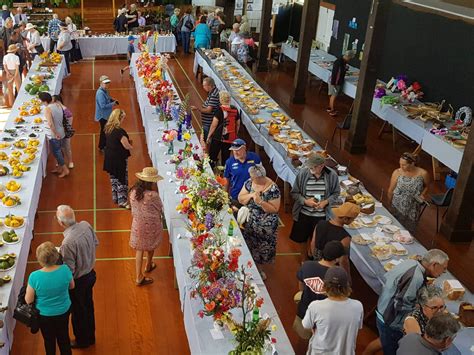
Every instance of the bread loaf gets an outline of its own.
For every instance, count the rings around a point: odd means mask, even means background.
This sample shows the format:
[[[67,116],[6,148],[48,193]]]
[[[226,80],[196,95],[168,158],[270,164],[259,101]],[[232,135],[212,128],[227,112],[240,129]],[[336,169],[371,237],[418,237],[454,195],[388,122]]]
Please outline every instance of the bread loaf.
[[[457,300],[463,297],[465,292],[465,290],[462,286],[460,282],[457,280],[445,280],[443,283],[443,289],[447,296],[449,300]]]

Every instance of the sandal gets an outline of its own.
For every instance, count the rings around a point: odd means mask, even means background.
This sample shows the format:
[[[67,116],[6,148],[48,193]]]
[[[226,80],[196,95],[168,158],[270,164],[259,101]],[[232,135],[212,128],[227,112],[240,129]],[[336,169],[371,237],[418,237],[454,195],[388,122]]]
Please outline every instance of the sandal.
[[[137,287],[138,286],[142,286],[150,284],[154,282],[154,280],[150,278],[144,277],[143,278],[140,282],[136,282]]]
[[[130,205],[127,203],[125,204],[120,204],[119,207],[122,208],[129,210],[131,209]]]
[[[152,261],[151,266],[149,269],[145,268],[145,272],[148,273],[152,272],[155,268],[156,270],[157,265],[153,262]]]

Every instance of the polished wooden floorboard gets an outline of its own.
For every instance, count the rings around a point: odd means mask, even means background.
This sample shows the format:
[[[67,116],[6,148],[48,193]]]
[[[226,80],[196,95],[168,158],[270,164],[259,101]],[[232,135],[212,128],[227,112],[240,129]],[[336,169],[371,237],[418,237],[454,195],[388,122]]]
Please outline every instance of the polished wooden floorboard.
[[[69,177],[61,180],[49,174],[43,184],[38,217],[35,223],[35,238],[32,243],[32,251],[43,241],[50,240],[59,245],[62,239],[61,230],[54,218],[57,204],[69,204],[77,210],[77,220],[88,220],[96,228],[101,243],[97,251],[97,283],[94,290],[96,312],[97,344],[90,349],[73,351],[82,354],[189,354],[178,293],[174,286],[173,261],[168,255],[168,233],[155,253],[157,268],[151,276],[155,279],[154,284],[141,288],[134,285],[134,252],[128,245],[131,218],[129,212],[118,209],[112,203],[108,176],[102,171],[103,157],[97,150],[98,136],[98,124],[94,121],[95,93],[100,75],[108,75],[112,80],[110,92],[128,114],[124,124],[131,137],[135,148],[129,163],[129,177],[132,184],[135,172],[150,164],[133,82],[126,73],[122,79],[118,70],[127,63],[123,60],[86,61],[72,66],[72,76],[65,80],[62,93],[65,103],[74,112],[74,123],[77,133],[73,139],[74,169]],[[292,330],[295,308],[292,297],[297,290],[296,274],[301,260],[297,246],[288,239],[292,217],[282,210],[280,214],[283,225],[279,230],[276,263],[265,267],[268,278],[266,284],[283,325],[297,354],[304,354],[308,344],[296,336]],[[271,95],[323,145],[331,136],[336,122],[325,114],[326,97],[317,93],[317,87],[308,87],[308,105],[292,105],[289,100],[294,71],[292,64],[284,64],[280,69],[256,76],[259,81]],[[336,145],[328,144],[328,150],[342,163],[351,165],[351,171],[363,180],[369,190],[377,196],[386,188],[392,170],[396,168],[400,152],[415,149],[412,145],[400,139],[397,151],[393,151],[390,135],[376,139],[380,122],[373,120],[369,130],[369,150],[366,155],[355,156],[339,150]],[[206,95],[192,73],[193,56],[178,55],[170,63],[170,73],[181,94],[190,93],[190,104],[199,106]],[[446,250],[453,260],[449,268],[473,289],[474,276],[462,274],[474,260],[473,246],[466,245],[452,245],[437,235],[437,245]],[[20,323],[16,328],[12,354],[43,354],[42,336],[31,335]],[[376,296],[353,268],[354,298],[362,301],[367,313],[376,304]],[[434,236],[433,211],[428,210],[420,222],[419,237],[426,246]],[[358,355],[375,336],[373,318],[369,317],[367,324],[359,334],[357,349]],[[32,252],[26,275],[38,268]],[[350,102],[343,100],[340,111],[348,110]],[[429,158],[423,155],[422,164],[429,169]],[[194,116],[193,124],[199,130],[199,117]],[[434,191],[441,189],[439,184],[433,184]],[[53,168],[54,162],[51,158],[49,168]]]

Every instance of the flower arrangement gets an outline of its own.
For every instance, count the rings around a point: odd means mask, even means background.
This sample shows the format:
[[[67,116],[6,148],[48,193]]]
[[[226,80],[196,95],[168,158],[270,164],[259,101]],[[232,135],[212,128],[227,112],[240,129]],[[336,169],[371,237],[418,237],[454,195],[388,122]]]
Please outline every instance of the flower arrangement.
[[[165,130],[162,137],[163,142],[168,143],[168,150],[167,154],[173,154],[174,152],[174,145],[173,143],[177,136],[177,131],[173,129],[169,130]]]

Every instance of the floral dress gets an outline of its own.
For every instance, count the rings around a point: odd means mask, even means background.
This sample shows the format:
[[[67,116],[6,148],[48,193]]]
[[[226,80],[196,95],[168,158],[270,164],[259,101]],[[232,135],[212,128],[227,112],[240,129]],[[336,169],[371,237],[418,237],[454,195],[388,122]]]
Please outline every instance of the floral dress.
[[[161,215],[163,207],[159,194],[155,191],[145,191],[143,199],[139,201],[136,198],[136,191],[132,190],[130,197],[131,210],[133,219],[131,228],[130,245],[133,249],[143,251],[152,251],[158,247],[162,240],[163,228]]]
[[[395,217],[409,230],[414,230],[418,221],[422,205],[414,198],[420,195],[424,188],[424,181],[421,175],[411,177],[400,175],[397,180],[397,183],[393,193],[392,206]]]
[[[257,264],[270,263],[274,262],[276,251],[276,238],[278,223],[278,214],[264,212],[264,210],[251,199],[247,205],[249,209],[249,217],[246,223],[243,231],[243,235],[249,249],[254,260]],[[280,197],[280,191],[276,185],[273,183],[271,187],[262,193],[262,200],[267,201],[273,200]],[[251,181],[249,178],[244,185],[248,192],[254,192]]]

